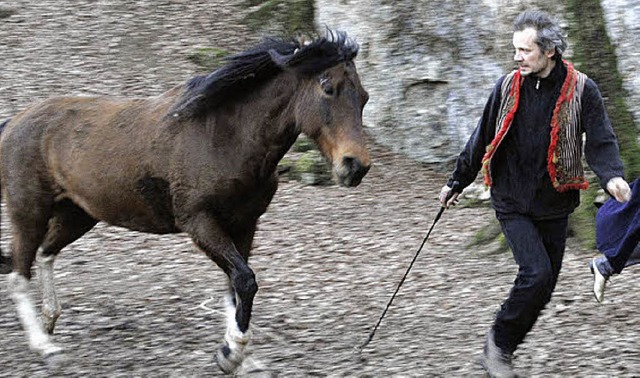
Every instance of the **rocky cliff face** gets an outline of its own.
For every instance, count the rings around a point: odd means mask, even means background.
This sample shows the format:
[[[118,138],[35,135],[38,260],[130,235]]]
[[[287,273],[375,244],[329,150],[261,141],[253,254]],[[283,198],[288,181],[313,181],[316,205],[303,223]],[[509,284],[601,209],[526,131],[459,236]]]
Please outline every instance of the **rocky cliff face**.
[[[627,105],[634,115],[635,123],[640,128],[640,53],[637,52],[637,47],[640,46],[640,3],[636,0],[601,0],[604,13],[607,32],[612,42],[615,46],[616,52],[618,59],[618,69],[623,79],[624,88],[628,92]]]
[[[377,140],[420,161],[432,163],[441,163],[456,157],[479,119],[489,93],[498,77],[513,68],[511,39],[512,35],[511,22],[518,13],[526,9],[544,9],[555,15],[566,24],[566,12],[562,3],[554,1],[448,0],[424,1],[332,1],[318,0],[317,19],[319,24],[346,30],[360,42],[359,73],[372,98],[365,109],[365,122]],[[609,29],[615,41],[620,41],[621,66],[630,91],[638,92],[640,76],[632,67],[638,60],[623,47],[637,45],[640,25],[639,6],[631,6],[635,1],[604,1],[611,24]],[[640,101],[630,101],[636,110],[636,118],[640,121]],[[636,11],[636,16],[629,14],[629,7]],[[565,57],[571,60],[571,46]]]
[[[511,23],[516,14],[527,8],[541,8],[568,19],[563,2],[550,1],[462,0],[398,1],[316,0],[315,7],[317,25],[345,30],[361,44],[357,68],[372,99],[365,109],[365,123],[377,141],[423,162],[440,163],[452,160],[463,146],[481,114],[487,97],[496,79],[512,68]],[[261,35],[246,24],[245,16],[256,13],[261,6],[247,0],[211,1],[146,0],[131,2],[120,0],[26,0],[19,2],[0,1],[0,119],[10,117],[33,101],[55,95],[65,94],[139,96],[156,95],[193,75],[199,68],[188,59],[197,48],[212,47],[230,52],[237,52],[256,42]],[[634,47],[640,44],[640,4],[635,0],[602,0],[609,35],[617,47],[619,66],[629,95],[627,102],[640,126],[640,61]]]

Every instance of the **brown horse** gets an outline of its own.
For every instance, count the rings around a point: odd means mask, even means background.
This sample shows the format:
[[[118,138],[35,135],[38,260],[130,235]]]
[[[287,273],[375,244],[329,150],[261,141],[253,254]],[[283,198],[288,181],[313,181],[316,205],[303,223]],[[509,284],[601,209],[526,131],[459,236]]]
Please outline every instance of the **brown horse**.
[[[159,234],[185,232],[201,250],[227,274],[230,289],[227,300],[228,325],[223,344],[217,354],[218,365],[226,372],[234,371],[244,360],[253,301],[258,287],[248,261],[258,219],[266,210],[277,188],[276,166],[301,132],[309,135],[332,164],[335,179],[343,186],[357,186],[369,169],[370,159],[363,137],[362,114],[368,95],[361,85],[353,60],[358,52],[358,45],[342,32],[330,32],[306,44],[292,39],[267,39],[256,47],[229,58],[225,65],[207,76],[197,76],[157,97],[134,99],[120,99],[104,97],[58,97],[33,105],[15,116],[4,126],[0,141],[0,170],[3,194],[12,226],[12,261],[5,257],[0,264],[12,266],[9,289],[32,348],[45,356],[61,352],[49,339],[61,310],[56,297],[53,281],[53,262],[60,250],[85,234],[99,221],[139,231]],[[37,320],[35,307],[29,294],[28,285],[36,256],[43,295],[41,327]]]

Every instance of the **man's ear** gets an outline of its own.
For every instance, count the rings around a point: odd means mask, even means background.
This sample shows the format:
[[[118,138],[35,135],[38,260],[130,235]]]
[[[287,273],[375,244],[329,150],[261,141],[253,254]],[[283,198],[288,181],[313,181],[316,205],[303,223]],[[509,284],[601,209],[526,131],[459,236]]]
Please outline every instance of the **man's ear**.
[[[555,54],[556,56],[556,52],[555,49],[550,49],[545,52],[545,55],[550,59],[552,59]]]

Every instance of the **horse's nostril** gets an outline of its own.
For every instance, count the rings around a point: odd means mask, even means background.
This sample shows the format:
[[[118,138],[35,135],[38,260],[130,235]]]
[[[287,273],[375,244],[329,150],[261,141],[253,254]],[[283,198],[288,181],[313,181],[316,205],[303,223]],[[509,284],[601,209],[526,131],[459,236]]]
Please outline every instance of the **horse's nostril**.
[[[343,157],[343,163],[349,174],[350,175],[358,178],[362,178],[369,170],[369,166],[364,166],[358,158],[352,157]]]
[[[350,174],[352,174],[356,172],[360,169],[361,165],[359,159],[352,157],[344,157],[343,160],[343,164],[349,173]]]

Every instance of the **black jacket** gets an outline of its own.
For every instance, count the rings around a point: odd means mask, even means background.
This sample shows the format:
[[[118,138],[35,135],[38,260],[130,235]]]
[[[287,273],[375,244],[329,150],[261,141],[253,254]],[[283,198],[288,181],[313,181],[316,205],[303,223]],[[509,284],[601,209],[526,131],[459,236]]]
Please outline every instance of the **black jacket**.
[[[491,189],[492,205],[499,214],[517,213],[527,215],[535,219],[548,219],[567,216],[579,205],[579,190],[573,190],[561,193],[553,188],[547,169],[547,157],[550,141],[551,117],[567,72],[566,67],[558,62],[549,76],[543,79],[532,76],[525,77],[521,90],[519,105],[512,126],[493,157],[491,169],[493,182]],[[582,97],[581,123],[586,135],[584,151],[587,162],[599,178],[602,188],[612,177],[623,177],[623,166],[619,154],[617,141],[606,112],[602,97],[594,81],[587,79]],[[481,119],[462,152],[457,159],[456,167],[448,184],[458,181],[462,189],[474,181],[480,169],[485,150],[495,136],[495,125],[501,99],[501,85],[505,76],[498,80],[486,105]]]

